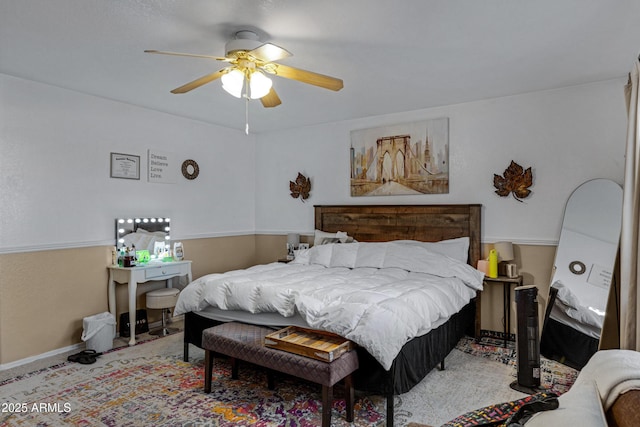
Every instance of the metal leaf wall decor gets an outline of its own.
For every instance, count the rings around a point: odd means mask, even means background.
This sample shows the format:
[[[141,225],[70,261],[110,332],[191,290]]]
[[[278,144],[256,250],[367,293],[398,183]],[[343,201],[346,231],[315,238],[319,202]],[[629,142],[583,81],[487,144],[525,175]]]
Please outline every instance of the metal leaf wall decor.
[[[295,181],[296,182],[290,181],[289,186],[292,198],[299,198],[303,201],[310,197],[311,184],[310,179],[306,177],[299,172]]]
[[[500,176],[494,173],[494,186],[497,190],[494,192],[502,197],[507,197],[511,192],[516,200],[522,202],[522,199],[527,197],[532,191],[528,189],[533,183],[533,177],[531,167],[524,170],[523,167],[516,163],[512,160],[510,165],[504,172],[503,176]]]

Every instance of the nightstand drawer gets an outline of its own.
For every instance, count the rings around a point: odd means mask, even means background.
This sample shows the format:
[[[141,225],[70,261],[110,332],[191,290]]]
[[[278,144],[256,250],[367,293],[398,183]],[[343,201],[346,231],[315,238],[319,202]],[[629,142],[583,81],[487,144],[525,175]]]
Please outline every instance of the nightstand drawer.
[[[179,274],[182,270],[180,265],[167,265],[163,266],[153,267],[145,269],[145,279],[161,279],[164,277]]]

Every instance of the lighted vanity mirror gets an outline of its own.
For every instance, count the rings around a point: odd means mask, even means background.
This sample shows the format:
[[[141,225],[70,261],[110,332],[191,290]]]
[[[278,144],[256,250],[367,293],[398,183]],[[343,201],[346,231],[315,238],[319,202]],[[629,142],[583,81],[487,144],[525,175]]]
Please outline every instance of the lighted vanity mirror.
[[[165,244],[169,246],[170,234],[170,218],[160,217],[133,217],[129,218],[119,218],[115,220],[116,232],[116,245],[119,249],[124,246],[130,248],[135,247],[136,251],[147,250],[152,258],[160,251],[160,248],[164,249]]]

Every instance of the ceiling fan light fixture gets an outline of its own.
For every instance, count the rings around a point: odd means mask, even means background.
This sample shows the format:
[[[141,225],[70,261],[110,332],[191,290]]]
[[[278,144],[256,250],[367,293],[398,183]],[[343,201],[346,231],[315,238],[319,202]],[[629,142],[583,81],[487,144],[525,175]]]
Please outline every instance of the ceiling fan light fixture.
[[[241,98],[244,81],[245,77],[243,72],[238,69],[235,69],[221,76],[222,88],[227,92],[233,96],[237,98]]]
[[[273,83],[271,79],[265,76],[262,72],[258,71],[254,71],[250,76],[249,82],[250,90],[250,99],[258,99],[263,97],[267,95],[270,91]]]

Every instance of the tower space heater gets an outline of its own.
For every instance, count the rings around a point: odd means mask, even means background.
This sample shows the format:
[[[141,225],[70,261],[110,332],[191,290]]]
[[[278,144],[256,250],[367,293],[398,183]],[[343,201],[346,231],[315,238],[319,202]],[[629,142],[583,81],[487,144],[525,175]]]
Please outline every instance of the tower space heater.
[[[539,331],[538,316],[537,287],[529,285],[515,288],[515,297],[517,316],[517,330],[516,339],[517,361],[517,380],[510,384],[513,389],[530,394],[540,391],[540,354]]]

